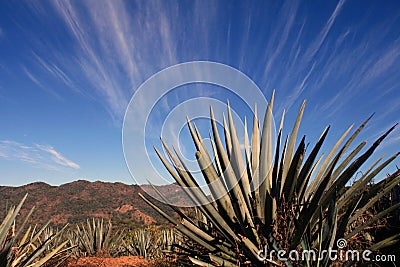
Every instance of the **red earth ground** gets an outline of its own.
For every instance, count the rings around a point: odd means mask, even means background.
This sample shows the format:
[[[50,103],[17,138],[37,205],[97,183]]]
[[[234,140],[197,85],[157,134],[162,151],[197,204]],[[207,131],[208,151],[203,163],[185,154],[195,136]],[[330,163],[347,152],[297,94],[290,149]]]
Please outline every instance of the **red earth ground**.
[[[92,257],[79,258],[78,260],[72,260],[68,263],[68,267],[149,267],[149,262],[142,257],[132,256],[122,256],[124,257],[114,258]]]

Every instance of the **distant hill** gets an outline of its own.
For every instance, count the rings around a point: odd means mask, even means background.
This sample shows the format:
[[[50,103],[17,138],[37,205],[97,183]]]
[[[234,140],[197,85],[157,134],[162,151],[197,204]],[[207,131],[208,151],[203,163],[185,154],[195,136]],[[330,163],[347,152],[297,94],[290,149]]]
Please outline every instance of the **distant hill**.
[[[35,205],[35,210],[30,220],[34,224],[42,224],[46,222],[51,218],[53,225],[63,225],[67,223],[73,224],[85,222],[87,218],[98,217],[107,219],[111,218],[114,225],[133,227],[140,225],[159,224],[166,224],[166,220],[145,203],[137,194],[144,191],[137,185],[128,185],[121,183],[91,182],[80,180],[58,186],[52,186],[42,182],[33,183],[24,186],[16,187],[0,186],[0,219],[4,219],[6,210],[12,205],[17,205],[26,193],[29,193],[28,197],[23,206],[19,220]],[[182,193],[171,190],[172,185],[156,187],[168,198],[172,198],[176,201],[185,200]],[[165,204],[159,203],[159,207],[168,213],[173,214],[172,209]]]

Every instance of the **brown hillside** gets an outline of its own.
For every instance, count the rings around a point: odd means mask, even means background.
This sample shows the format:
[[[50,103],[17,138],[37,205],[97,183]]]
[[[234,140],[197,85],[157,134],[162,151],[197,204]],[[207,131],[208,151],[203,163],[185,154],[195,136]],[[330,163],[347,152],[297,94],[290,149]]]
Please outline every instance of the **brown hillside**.
[[[131,227],[156,223],[167,223],[164,219],[143,201],[137,194],[144,191],[137,185],[128,185],[121,183],[91,182],[81,180],[65,184],[58,186],[52,186],[45,183],[39,182],[17,187],[12,187],[0,186],[0,218],[4,218],[6,209],[12,205],[16,205],[23,197],[26,193],[30,193],[21,211],[21,215],[25,214],[35,205],[35,210],[31,218],[32,223],[42,224],[51,218],[54,225],[62,225],[66,223],[72,224],[85,222],[86,218],[99,217],[107,219],[112,218],[113,224]],[[183,196],[169,190],[167,186],[162,186],[158,189],[171,198],[168,194],[172,194],[175,199]],[[164,211],[171,212],[169,207],[160,203],[159,205]]]

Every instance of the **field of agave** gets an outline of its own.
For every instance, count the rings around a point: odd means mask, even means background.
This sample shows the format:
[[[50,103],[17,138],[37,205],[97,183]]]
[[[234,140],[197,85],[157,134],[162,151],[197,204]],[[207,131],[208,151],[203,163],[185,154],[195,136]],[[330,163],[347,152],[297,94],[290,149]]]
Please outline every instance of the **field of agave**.
[[[350,181],[394,127],[390,129],[361,154],[366,142],[362,142],[346,154],[356,137],[368,122],[369,118],[351,134],[351,126],[343,135],[324,158],[319,154],[330,127],[324,130],[312,149],[307,152],[304,136],[296,148],[297,134],[305,105],[304,101],[289,137],[283,138],[282,133],[284,114],[282,117],[274,151],[272,141],[274,94],[272,96],[261,127],[256,115],[253,119],[253,125],[250,140],[245,127],[244,154],[228,104],[228,117],[224,122],[224,141],[220,137],[213,112],[210,107],[210,118],[213,142],[213,151],[209,152],[197,128],[188,120],[188,126],[196,148],[196,158],[209,188],[210,196],[202,190],[179,155],[173,153],[163,140],[163,145],[169,157],[169,161],[156,149],[162,163],[197,207],[183,209],[170,205],[178,216],[170,216],[158,207],[148,196],[140,195],[146,202],[173,224],[174,228],[160,228],[155,226],[127,231],[113,229],[111,221],[92,219],[83,224],[56,229],[49,227],[50,221],[39,228],[27,225],[28,220],[34,209],[21,221],[16,222],[17,216],[27,196],[15,207],[10,208],[0,227],[0,266],[12,267],[63,266],[68,260],[91,256],[102,257],[141,256],[148,260],[162,259],[163,263],[171,262],[172,266],[332,266],[351,266],[359,262],[335,262],[321,252],[328,249],[338,249],[338,240],[346,240],[348,248],[362,251],[367,249],[377,253],[388,247],[393,247],[400,239],[400,234],[378,236],[378,226],[384,224],[390,216],[399,215],[400,201],[391,203],[387,197],[400,182],[400,171],[377,183],[372,183],[374,177],[399,155],[394,155],[382,162],[382,157],[368,167],[357,180],[350,185]],[[283,261],[275,257],[260,259],[259,250],[315,251],[318,260],[310,259],[297,261],[289,260]],[[385,204],[378,210],[377,203]],[[258,182],[257,189],[251,186]]]
[[[106,222],[102,219],[92,219],[79,225],[67,225],[60,229],[55,228],[50,225],[51,220],[39,228],[27,225],[30,216],[34,211],[34,207],[24,219],[24,221],[16,223],[16,218],[24,202],[28,195],[25,196],[16,207],[11,207],[8,212],[0,227],[0,266],[11,267],[15,267],[64,266],[71,266],[67,264],[82,258],[92,257],[97,258],[116,258],[126,256],[138,256],[149,262],[159,259],[170,253],[171,249],[174,244],[181,244],[183,247],[184,237],[178,233],[174,229],[166,228],[162,228],[154,226],[125,231],[113,229],[111,221]]]
[[[306,145],[304,136],[295,149],[298,130],[305,106],[304,100],[290,135],[284,139],[282,132],[284,117],[283,113],[276,143],[276,151],[273,151],[272,137],[273,125],[272,111],[274,102],[274,94],[266,110],[262,130],[255,114],[250,144],[245,124],[244,135],[245,152],[243,153],[229,105],[228,106],[228,120],[224,119],[224,145],[217,128],[212,108],[210,106],[210,119],[212,131],[213,150],[209,152],[196,126],[188,120],[187,124],[196,148],[196,157],[204,178],[208,185],[212,200],[203,192],[183,161],[181,156],[174,152],[162,141],[165,150],[168,154],[169,161],[156,149],[158,155],[166,168],[175,180],[184,190],[193,203],[197,204],[198,214],[197,218],[190,218],[181,210],[171,205],[181,218],[177,220],[163,212],[149,197],[141,196],[145,201],[175,225],[176,229],[193,240],[202,249],[192,249],[187,257],[193,264],[201,266],[327,266],[335,265],[350,266],[361,262],[351,260],[346,262],[334,262],[324,251],[341,249],[337,242],[345,240],[348,249],[362,251],[367,249],[376,253],[383,249],[394,245],[399,241],[398,224],[394,235],[383,238],[374,231],[387,215],[399,214],[399,202],[379,210],[375,209],[376,204],[389,194],[400,183],[400,175],[398,171],[390,177],[377,183],[372,183],[373,178],[384,168],[397,157],[398,153],[381,163],[382,157],[368,167],[356,181],[349,186],[350,181],[389,133],[396,127],[394,126],[381,136],[365,152],[360,153],[366,142],[362,142],[346,153],[357,136],[371,118],[362,123],[346,140],[351,131],[352,126],[344,133],[325,157],[320,156],[320,149],[329,131],[329,126],[324,130],[312,149],[306,153]],[[268,251],[314,251],[316,257],[297,260],[281,260],[274,255],[270,257],[260,257],[261,250]],[[251,185],[258,181],[260,186],[252,190]]]

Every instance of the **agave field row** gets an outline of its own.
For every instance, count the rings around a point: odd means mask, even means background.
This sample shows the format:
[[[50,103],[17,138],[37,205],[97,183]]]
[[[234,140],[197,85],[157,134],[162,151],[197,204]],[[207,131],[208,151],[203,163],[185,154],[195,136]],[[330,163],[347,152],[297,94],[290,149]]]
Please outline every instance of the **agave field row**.
[[[378,147],[397,125],[389,129],[368,147],[365,141],[354,144],[357,136],[372,118],[368,118],[354,132],[350,126],[325,155],[321,150],[330,130],[328,125],[313,146],[309,149],[304,136],[299,141],[297,137],[306,102],[301,107],[290,133],[284,136],[284,112],[282,116],[275,144],[272,143],[274,94],[272,96],[261,125],[255,111],[250,136],[245,122],[244,140],[240,141],[229,104],[226,119],[223,115],[223,134],[218,131],[215,116],[210,106],[212,151],[209,151],[195,124],[188,119],[187,124],[196,149],[196,158],[209,191],[203,191],[180,155],[161,140],[168,159],[156,147],[156,153],[170,174],[196,207],[192,208],[181,208],[170,205],[176,216],[172,216],[161,209],[159,203],[148,196],[140,194],[141,198],[172,224],[173,228],[150,227],[132,230],[114,230],[111,222],[93,218],[83,224],[56,229],[49,227],[50,221],[39,228],[27,225],[29,217],[34,211],[33,207],[26,217],[16,223],[16,218],[27,196],[15,207],[11,208],[0,226],[0,266],[61,266],[67,259],[94,256],[117,257],[127,255],[139,255],[149,260],[171,258],[174,266],[350,266],[362,263],[368,265],[372,263],[352,260],[343,262],[334,261],[322,251],[343,249],[338,242],[345,240],[347,249],[362,251],[369,250],[376,254],[394,250],[400,240],[399,228],[400,214],[400,170],[374,183],[378,175],[397,158],[399,152],[386,159],[382,157],[365,166]],[[314,251],[317,257],[298,260],[283,260],[275,256],[260,258],[260,250],[289,251]],[[160,198],[169,201],[154,187]]]
[[[66,266],[66,262],[72,259],[78,259],[84,257],[105,257],[140,256],[150,261],[171,254],[175,244],[184,247],[186,242],[185,237],[173,229],[169,228],[162,228],[158,226],[152,226],[130,230],[117,230],[113,229],[112,222],[97,218],[88,220],[84,223],[75,226],[67,225],[62,228],[57,228],[50,226],[51,219],[41,227],[27,225],[28,219],[34,211],[34,207],[22,221],[16,220],[19,212],[24,202],[28,195],[25,196],[18,205],[10,208],[0,227],[0,266],[11,267],[20,267],[59,266]]]

